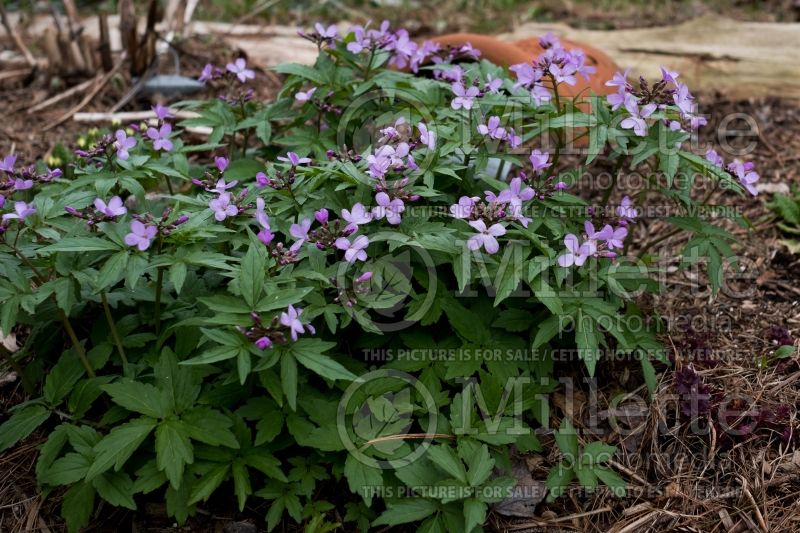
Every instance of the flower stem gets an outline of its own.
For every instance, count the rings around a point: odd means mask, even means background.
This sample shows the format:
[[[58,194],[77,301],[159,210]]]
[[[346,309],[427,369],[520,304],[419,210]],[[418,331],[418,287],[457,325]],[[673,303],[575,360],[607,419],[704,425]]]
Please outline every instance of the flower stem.
[[[171,196],[174,195],[174,192],[169,176],[165,176],[165,178],[168,190]]]
[[[60,308],[58,308],[58,315],[69,337],[73,347],[81,360],[81,361],[89,376],[93,378],[96,376],[87,358],[85,350],[78,339],[76,334],[65,312]]]
[[[101,291],[101,299],[104,310],[105,316],[121,358],[123,366],[123,372],[126,376],[129,374],[128,363],[120,336],[118,331],[109,306],[107,296],[105,291]]]

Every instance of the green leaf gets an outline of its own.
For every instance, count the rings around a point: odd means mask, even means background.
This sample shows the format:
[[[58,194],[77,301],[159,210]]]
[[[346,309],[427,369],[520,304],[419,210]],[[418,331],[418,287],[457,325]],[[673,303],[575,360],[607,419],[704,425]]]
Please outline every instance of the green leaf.
[[[464,465],[457,455],[454,449],[447,445],[437,445],[429,447],[427,455],[430,460],[444,471],[463,483],[467,484],[467,474]]]
[[[464,501],[464,508],[465,532],[470,532],[477,527],[482,525],[486,519],[487,504],[474,498],[470,498]]]
[[[225,446],[230,448],[239,449],[239,444],[235,435],[229,429],[233,424],[232,420],[227,416],[220,412],[207,407],[197,407],[185,413],[181,418],[185,430],[192,439],[213,446]]]
[[[333,359],[321,353],[335,346],[335,343],[325,342],[318,339],[301,339],[290,345],[291,352],[300,364],[319,375],[332,380],[342,379],[351,381],[357,379],[355,375]]]
[[[127,474],[123,472],[106,472],[106,473],[94,479],[92,483],[98,494],[105,500],[113,505],[127,508],[132,510],[136,510],[136,505],[133,499],[133,482]]]
[[[281,358],[281,384],[288,403],[292,410],[296,410],[298,385],[297,368],[297,363],[295,358],[287,355]]]
[[[464,459],[469,468],[467,472],[467,480],[470,486],[476,487],[481,485],[488,480],[493,470],[495,462],[491,457],[487,446],[484,444],[477,448],[475,453],[469,458],[465,457]]]
[[[156,426],[158,422],[152,418],[140,417],[129,422],[118,426],[113,429],[98,443],[94,446],[95,458],[87,474],[87,480],[91,480],[109,469],[113,466],[118,471],[138,448]]]
[[[43,397],[48,404],[55,406],[59,404],[74,387],[77,382],[84,374],[85,370],[80,361],[70,350],[60,357],[57,363],[50,371],[47,376],[43,390]]]
[[[297,76],[312,81],[317,85],[323,85],[326,83],[321,73],[317,70],[309,66],[293,63],[289,63],[285,64],[281,64],[273,67],[273,70],[279,73]]]
[[[255,449],[250,453],[243,457],[247,465],[258,470],[271,478],[286,482],[287,478],[281,470],[280,467],[281,464],[279,460],[262,449]]]
[[[605,467],[595,467],[593,470],[594,474],[606,485],[611,488],[617,497],[621,497],[625,495],[627,486],[626,482],[615,472]]]
[[[99,272],[95,281],[95,287],[98,291],[106,289],[114,285],[122,279],[131,253],[127,251],[121,251],[112,255],[108,258]]]
[[[381,514],[372,524],[374,526],[385,525],[390,526],[419,521],[429,516],[438,510],[438,505],[434,502],[430,500],[419,498],[414,498],[388,503],[388,509]]]
[[[68,533],[78,533],[83,527],[88,525],[91,515],[94,510],[95,490],[91,485],[85,482],[81,482],[72,486],[64,495],[61,509],[61,513],[66,522]]]
[[[154,418],[161,418],[165,417],[167,413],[163,401],[162,393],[155,386],[127,379],[123,379],[117,382],[103,386],[102,389],[108,393],[113,401],[119,405],[130,411],[136,412]]]
[[[609,461],[616,452],[616,447],[612,445],[609,445],[601,441],[596,441],[588,444],[582,449],[581,463],[585,465],[595,465]]]
[[[193,486],[190,492],[188,503],[190,505],[194,504],[200,501],[206,501],[211,495],[221,484],[227,478],[230,468],[228,464],[220,464],[215,466],[203,475]]]
[[[51,414],[50,410],[41,404],[36,404],[24,408],[16,412],[5,422],[0,427],[0,452],[4,451],[29,435],[49,418]]]
[[[234,484],[234,491],[237,497],[240,511],[243,511],[246,503],[247,498],[252,492],[249,474],[245,465],[241,460],[237,460],[232,463],[231,468]]]
[[[600,351],[598,335],[594,321],[587,315],[583,311],[579,309],[575,320],[576,326],[576,341],[579,355],[583,360],[587,368],[590,377],[594,376],[596,365],[600,357]]]
[[[119,245],[104,239],[96,237],[68,237],[62,239],[58,242],[48,246],[43,247],[38,250],[38,254],[45,254],[57,252],[83,252],[119,250]]]
[[[55,461],[40,477],[41,482],[55,486],[72,484],[84,479],[90,465],[89,459],[80,453],[71,452]]]
[[[577,434],[574,428],[568,419],[565,417],[562,421],[560,429],[553,435],[560,450],[568,462],[571,464],[577,461],[579,456],[578,451],[578,443]]]
[[[156,430],[156,443],[157,465],[160,470],[164,471],[173,488],[180,489],[185,465],[194,462],[193,448],[186,430],[181,422],[173,420],[166,420],[160,424]]]
[[[352,493],[361,495],[368,506],[371,506],[372,495],[375,488],[383,486],[382,470],[366,465],[353,454],[348,454],[345,461],[344,474],[347,480],[349,488]]]
[[[257,246],[251,243],[250,247],[242,260],[239,278],[239,285],[242,296],[246,303],[252,307],[259,301],[263,289],[264,279],[266,275],[265,270],[266,261],[264,256]]]
[[[553,467],[549,472],[545,482],[545,484],[550,493],[548,496],[548,501],[552,501],[563,494],[564,490],[576,475],[572,467],[568,466],[563,462],[561,462]]]
[[[175,288],[176,294],[180,294],[181,291],[187,276],[187,264],[181,261],[179,261],[172,264],[169,270],[169,279]]]

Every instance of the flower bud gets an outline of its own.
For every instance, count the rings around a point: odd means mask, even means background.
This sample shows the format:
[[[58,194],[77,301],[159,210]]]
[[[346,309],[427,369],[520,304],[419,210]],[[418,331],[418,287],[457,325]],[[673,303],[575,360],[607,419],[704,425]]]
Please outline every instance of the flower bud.
[[[257,347],[262,350],[266,349],[271,347],[273,343],[272,342],[268,337],[262,337],[255,341],[256,348]]]

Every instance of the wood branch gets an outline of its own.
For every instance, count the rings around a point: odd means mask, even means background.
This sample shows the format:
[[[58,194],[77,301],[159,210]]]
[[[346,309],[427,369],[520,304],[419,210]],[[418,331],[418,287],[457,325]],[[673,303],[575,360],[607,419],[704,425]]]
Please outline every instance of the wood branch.
[[[113,61],[111,49],[109,28],[108,23],[108,18],[107,14],[103,12],[98,15],[99,39],[98,48],[103,69],[107,72],[113,68]]]
[[[116,121],[123,122],[131,122],[154,119],[158,118],[154,111],[146,110],[147,111],[108,112],[83,112],[75,113],[73,117],[73,121],[84,123],[111,123]],[[198,113],[190,111],[172,111],[172,115],[177,119],[181,120],[199,117]]]
[[[100,79],[100,74],[95,77],[85,81],[67,90],[37,104],[27,109],[27,113],[32,114],[46,108],[70,97],[85,90]]]
[[[57,30],[48,27],[43,35],[41,43],[47,57],[48,67],[51,72],[55,72],[59,69],[62,68],[67,61],[63,54],[63,48],[59,46]]]
[[[14,42],[16,46],[23,55],[29,66],[35,68],[37,64],[35,59],[9,20],[8,15],[2,2],[0,2],[0,18],[4,27]]]
[[[132,0],[119,0],[118,4],[119,16],[119,28],[123,50],[126,51],[131,63],[131,75],[137,75],[135,71],[138,60],[137,20]]]
[[[741,22],[714,16],[706,16],[673,26],[606,31],[578,29],[559,23],[525,23],[513,32],[499,36],[502,40],[513,41],[539,36],[551,31],[558,36],[589,44],[605,52],[623,69],[631,67],[633,76],[643,75],[647,78],[659,78],[661,65],[681,72],[681,79],[693,90],[718,90],[732,98],[776,96],[800,99],[800,84],[796,83],[800,76],[800,23]]]
[[[57,119],[43,127],[41,131],[47,131],[70,119],[73,115],[82,109],[97,95],[110,80],[121,68],[125,62],[127,55],[123,52],[115,65],[113,69],[100,78],[95,78],[96,82],[90,92],[79,103]]]

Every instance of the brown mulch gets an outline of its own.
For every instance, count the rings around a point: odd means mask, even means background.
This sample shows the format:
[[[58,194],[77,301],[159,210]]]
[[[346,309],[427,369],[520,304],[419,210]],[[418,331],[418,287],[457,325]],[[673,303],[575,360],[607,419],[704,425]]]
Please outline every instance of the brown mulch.
[[[800,403],[800,367],[768,360],[775,347],[773,326],[784,329],[796,340],[800,335],[800,257],[787,252],[764,204],[772,195],[766,192],[756,198],[727,196],[719,203],[738,207],[753,227],[731,226],[745,272],[735,278],[729,271],[726,288],[715,298],[700,288],[707,285],[703,270],[683,272],[668,270],[665,291],[640,303],[659,314],[671,325],[661,339],[674,350],[675,367],[661,369],[658,393],[644,407],[631,401],[632,408],[618,410],[618,420],[633,429],[625,436],[612,432],[592,437],[605,439],[624,451],[613,468],[629,482],[630,495],[620,500],[602,491],[590,495],[576,489],[554,503],[539,505],[535,518],[512,520],[493,513],[488,524],[500,531],[698,531],[800,531],[800,451],[781,445],[780,427],[767,427],[731,441],[718,434],[692,431],[689,421],[680,414],[674,398],[674,370],[693,366],[714,394],[739,394],[752,400],[744,401],[744,409],[775,412],[788,404],[791,414],[783,426],[798,429],[796,408]],[[753,101],[729,101],[719,95],[705,95],[701,101],[711,120],[700,139],[718,144],[712,137],[723,117],[740,112],[754,118],[760,132],[752,159],[766,184],[800,184],[800,106],[777,99]],[[26,162],[47,156],[58,142],[74,147],[76,138],[89,127],[69,121],[43,134],[40,129],[78,101],[80,96],[38,114],[28,115],[24,109],[54,93],[51,84],[7,89],[0,91],[0,156],[14,150]],[[41,502],[35,483],[36,448],[47,437],[38,431],[22,444],[0,456],[0,531],[64,531],[58,512],[58,492]],[[203,511],[183,528],[173,527],[159,506],[150,506],[138,515],[105,507],[101,520],[88,531],[113,531],[123,525],[141,531],[218,531],[238,517],[233,513],[223,517]],[[577,404],[570,413],[578,427],[593,409],[608,418],[610,404],[619,393],[644,395],[637,363],[617,364],[599,391],[596,406],[587,401],[587,391],[576,390]],[[182,57],[182,72],[195,77],[207,60],[222,63],[234,54],[212,42],[192,41]],[[120,99],[128,82],[123,78],[103,91],[84,111],[106,110]],[[555,457],[534,455],[525,459],[535,479],[544,479]],[[18,384],[0,385],[0,411],[24,399]],[[683,241],[667,240],[655,250],[667,263],[680,252]],[[643,221],[638,231],[657,237],[663,221]],[[259,98],[267,99],[276,90],[267,74],[258,74],[264,81]],[[146,109],[151,102],[130,103],[130,109]],[[552,440],[542,439],[548,449]]]

